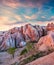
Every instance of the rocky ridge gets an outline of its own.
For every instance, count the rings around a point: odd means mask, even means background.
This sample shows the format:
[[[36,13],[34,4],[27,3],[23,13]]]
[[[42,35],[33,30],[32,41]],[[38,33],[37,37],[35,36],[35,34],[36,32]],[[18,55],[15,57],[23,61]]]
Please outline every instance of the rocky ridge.
[[[6,32],[1,36],[0,37],[0,50],[5,50],[9,48],[10,47],[22,47],[26,45],[26,42],[36,41],[37,42],[40,38],[41,37],[45,35],[46,35],[46,27],[37,25],[34,26],[30,24],[26,24],[25,26],[17,27],[11,29]]]

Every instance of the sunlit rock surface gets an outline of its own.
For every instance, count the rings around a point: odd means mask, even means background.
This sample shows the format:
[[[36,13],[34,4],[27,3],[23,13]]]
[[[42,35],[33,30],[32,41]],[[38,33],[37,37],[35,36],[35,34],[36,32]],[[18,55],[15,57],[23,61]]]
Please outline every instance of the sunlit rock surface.
[[[44,27],[37,25],[34,26],[30,24],[26,24],[25,26],[17,27],[13,28],[8,31],[7,31],[1,36],[0,37],[1,38],[0,41],[0,50],[4,50],[10,47],[22,47],[26,45],[26,42],[36,41],[37,42],[40,38],[41,37],[45,35],[46,34],[45,30],[46,32],[46,27],[42,26]]]
[[[52,31],[51,30],[48,34],[48,35],[41,37],[37,44],[37,45],[39,49],[39,51],[46,51],[51,48],[52,49],[54,49],[54,32]]]
[[[28,41],[26,40],[33,41],[37,41],[39,39],[39,35],[37,29],[35,29],[31,24],[27,25],[29,24],[25,25],[25,27],[23,27],[23,33],[25,36],[25,40]]]
[[[47,28],[46,26],[47,30],[48,31],[54,31],[54,23],[48,23]]]
[[[46,56],[40,58],[27,64],[25,65],[54,65],[54,52]]]

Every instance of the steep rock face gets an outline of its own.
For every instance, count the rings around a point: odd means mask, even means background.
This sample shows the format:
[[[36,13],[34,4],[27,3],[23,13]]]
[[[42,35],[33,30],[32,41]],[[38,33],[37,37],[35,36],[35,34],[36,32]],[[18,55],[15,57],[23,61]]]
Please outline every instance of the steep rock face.
[[[14,46],[18,47],[22,47],[26,44],[22,34],[20,33],[22,32],[17,32],[14,34],[15,36],[14,40],[15,38],[15,43],[16,45]],[[24,45],[24,43],[25,43],[25,44]],[[22,44],[22,45],[21,46],[21,44]]]
[[[27,24],[24,28],[23,26],[23,33],[25,37],[26,42],[27,40],[30,41],[38,41],[39,37],[39,35],[37,29],[35,29],[32,25],[28,24],[30,25]]]
[[[45,36],[47,33],[47,31],[46,26],[44,26],[34,25],[36,26],[32,26],[38,31],[39,37]]]
[[[34,61],[27,64],[25,65],[54,65],[54,52],[50,54],[40,58]]]
[[[40,37],[41,37],[46,34],[43,32],[46,30],[45,27],[37,26],[39,25],[34,26],[30,24],[26,24],[25,26],[17,27],[11,29],[5,33],[4,33],[2,38],[1,36],[0,43],[0,48],[1,50],[5,50],[6,48],[13,47],[22,47],[26,45],[26,42],[30,41],[28,42],[33,41],[38,41]]]
[[[40,38],[43,34],[43,30],[41,26],[37,25],[35,26],[34,26],[37,31],[39,35]]]
[[[8,33],[6,34],[2,43],[0,46],[1,50],[4,50],[9,48],[10,47],[22,47],[26,45],[26,41],[25,43],[23,36],[20,32],[17,32],[13,34]]]
[[[46,26],[42,26],[43,32],[43,36],[47,35],[47,31]]]
[[[49,49],[50,48],[54,49],[54,32],[51,31],[48,35],[45,36],[40,38],[39,42],[37,44],[39,51],[45,51]]]
[[[4,50],[10,47],[15,47],[15,42],[14,38],[12,38],[10,34],[6,36],[5,36],[1,45],[0,44],[0,49],[3,50]]]

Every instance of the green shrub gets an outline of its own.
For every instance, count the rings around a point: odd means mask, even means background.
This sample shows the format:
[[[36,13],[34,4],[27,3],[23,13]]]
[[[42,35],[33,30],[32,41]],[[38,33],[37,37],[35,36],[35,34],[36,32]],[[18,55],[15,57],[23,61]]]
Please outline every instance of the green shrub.
[[[22,55],[23,55],[31,51],[32,49],[33,51],[33,44],[31,43],[27,43],[26,46],[26,48],[22,50],[23,51],[19,54]]]
[[[24,48],[20,54],[21,55],[23,55],[27,53],[28,52],[26,48],[25,49]]]
[[[10,55],[11,53],[13,58],[14,58],[15,49],[17,48],[12,48],[10,47],[7,51]]]
[[[27,43],[26,47],[27,51],[29,51],[35,49],[33,47],[33,43]]]

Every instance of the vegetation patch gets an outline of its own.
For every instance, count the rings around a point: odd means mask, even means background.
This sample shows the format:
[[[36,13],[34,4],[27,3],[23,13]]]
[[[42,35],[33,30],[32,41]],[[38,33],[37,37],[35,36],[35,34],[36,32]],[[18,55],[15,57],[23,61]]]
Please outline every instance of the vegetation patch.
[[[20,55],[23,55],[35,49],[33,48],[34,44],[32,43],[27,43],[26,45],[26,49],[25,47],[21,52]]]
[[[50,51],[46,52],[47,51],[41,52],[43,51],[39,52],[38,53],[27,58],[23,60],[18,64],[20,65],[24,65],[35,60],[36,59],[44,56],[50,53]]]
[[[16,48],[14,48],[10,47],[7,51],[8,53],[12,55],[13,59],[14,57],[14,55]]]
[[[20,54],[21,55],[23,55],[27,53],[28,52],[26,48],[25,49],[24,48]]]

